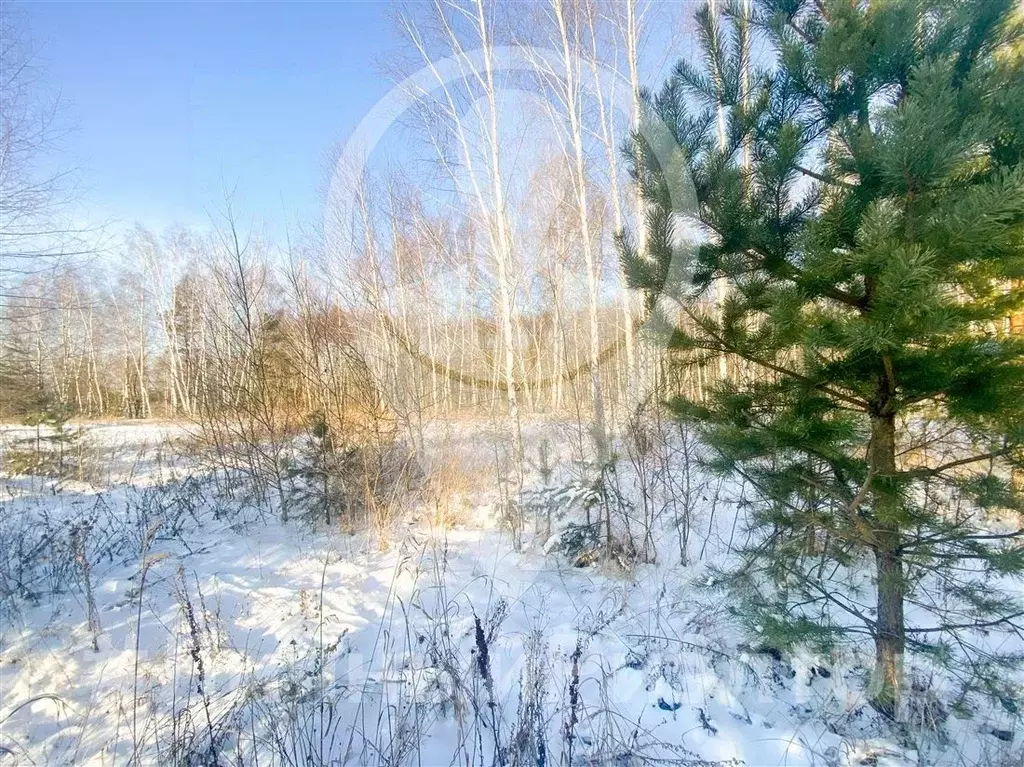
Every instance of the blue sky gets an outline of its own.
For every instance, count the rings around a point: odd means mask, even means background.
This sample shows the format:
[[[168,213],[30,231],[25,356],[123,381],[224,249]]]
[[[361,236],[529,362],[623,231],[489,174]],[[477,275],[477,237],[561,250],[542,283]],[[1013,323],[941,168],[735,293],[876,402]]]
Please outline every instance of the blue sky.
[[[94,217],[128,225],[137,220],[158,230],[173,222],[204,226],[209,212],[220,207],[225,189],[236,189],[236,203],[248,217],[280,234],[286,222],[320,217],[318,189],[322,181],[324,158],[388,88],[375,64],[398,44],[390,18],[392,9],[384,2],[241,3],[160,3],[22,2],[21,6],[49,88],[61,93],[64,120],[74,126],[63,142],[62,162],[78,165],[83,207]]]

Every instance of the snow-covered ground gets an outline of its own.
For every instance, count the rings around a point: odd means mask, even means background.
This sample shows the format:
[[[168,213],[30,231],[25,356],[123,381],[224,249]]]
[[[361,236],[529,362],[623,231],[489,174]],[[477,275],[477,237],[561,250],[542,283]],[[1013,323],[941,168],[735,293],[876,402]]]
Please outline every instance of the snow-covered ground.
[[[311,528],[226,498],[204,474],[177,455],[185,435],[175,426],[109,424],[88,428],[86,437],[110,467],[91,481],[7,477],[3,485],[0,662],[0,764],[200,764],[575,765],[705,764],[800,765],[1020,764],[1022,734],[994,738],[991,723],[951,718],[941,732],[895,732],[865,704],[865,670],[871,647],[844,657],[782,657],[743,638],[723,594],[703,587],[737,529],[729,489],[706,484],[697,489],[687,567],[679,566],[675,541],[658,541],[659,563],[635,565],[628,573],[607,567],[576,568],[527,525],[523,550],[515,551],[508,532],[497,525],[496,496],[480,486],[465,489],[459,524],[442,529],[422,514],[400,522],[385,552],[373,537]],[[450,429],[427,433],[442,452],[487,464],[479,433],[458,439]],[[47,551],[35,567],[18,572],[16,561]],[[2,434],[9,445],[25,434],[7,429]],[[534,444],[545,430],[527,431]]]

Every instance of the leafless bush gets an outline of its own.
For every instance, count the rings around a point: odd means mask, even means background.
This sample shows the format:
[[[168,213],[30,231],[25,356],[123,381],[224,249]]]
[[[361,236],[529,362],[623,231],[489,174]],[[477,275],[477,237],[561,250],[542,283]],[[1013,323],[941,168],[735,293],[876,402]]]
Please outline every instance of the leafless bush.
[[[187,477],[181,480],[150,486],[120,488],[84,497],[85,503],[68,503],[63,510],[44,504],[14,504],[0,519],[0,536],[5,544],[0,547],[0,609],[10,621],[16,620],[23,604],[39,604],[44,598],[64,594],[73,589],[82,589],[89,627],[95,646],[100,631],[99,606],[92,588],[93,573],[98,567],[131,564],[154,540],[171,542],[190,552],[201,528],[210,521],[208,515],[215,519],[234,513],[234,507],[210,501],[210,487],[197,477]]]
[[[579,722],[581,702],[580,695],[580,661],[582,657],[583,649],[582,639],[578,639],[574,650],[570,658],[571,664],[571,670],[567,689],[568,705],[562,731],[564,744],[564,749],[561,764],[568,767],[574,764],[573,757],[576,740],[576,729]]]
[[[93,639],[93,650],[99,652],[99,637],[101,630],[98,612],[92,588],[91,568],[87,554],[87,541],[91,527],[90,523],[81,525],[73,526],[71,532],[72,546],[80,574],[86,603],[88,627]]]
[[[423,480],[423,495],[430,525],[436,528],[447,529],[467,522],[474,494],[490,489],[491,477],[484,472],[466,465],[466,461],[459,456],[454,456],[436,460],[426,467]]]
[[[511,728],[506,762],[512,767],[533,767],[547,764],[550,746],[548,740],[548,720],[551,714],[548,708],[549,688],[549,676],[547,647],[539,632],[534,632],[527,639],[525,646],[524,668],[519,677],[519,699],[516,719]]]

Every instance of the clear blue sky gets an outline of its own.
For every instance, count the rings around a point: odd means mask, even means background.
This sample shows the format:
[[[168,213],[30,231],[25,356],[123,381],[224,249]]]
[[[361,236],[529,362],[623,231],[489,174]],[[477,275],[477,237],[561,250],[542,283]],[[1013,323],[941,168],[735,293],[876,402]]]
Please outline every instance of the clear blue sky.
[[[49,87],[61,91],[65,120],[73,124],[61,160],[79,165],[84,207],[126,225],[136,220],[158,229],[172,222],[201,225],[208,221],[207,212],[220,206],[225,188],[236,188],[238,206],[258,223],[264,221],[279,235],[287,221],[320,216],[318,196],[324,158],[331,146],[344,138],[388,87],[376,63],[397,45],[387,2],[231,3],[165,3],[24,2],[20,4]]]

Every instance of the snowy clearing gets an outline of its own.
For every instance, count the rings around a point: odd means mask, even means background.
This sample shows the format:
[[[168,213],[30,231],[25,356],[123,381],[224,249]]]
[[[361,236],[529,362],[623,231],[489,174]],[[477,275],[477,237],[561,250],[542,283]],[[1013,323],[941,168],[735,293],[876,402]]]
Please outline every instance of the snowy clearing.
[[[175,427],[143,425],[89,426],[86,438],[101,451],[121,451],[120,480],[99,485],[34,477],[6,478],[3,515],[5,587],[0,672],[0,764],[532,764],[538,752],[561,764],[805,765],[1016,764],[1022,737],[1004,722],[944,716],[936,728],[894,733],[864,702],[868,657],[790,657],[746,643],[708,570],[737,534],[734,491],[702,484],[688,547],[691,565],[678,566],[669,532],[658,542],[659,564],[639,564],[627,573],[611,565],[577,568],[529,524],[521,553],[498,523],[494,495],[475,487],[460,502],[465,511],[451,527],[434,526],[425,513],[399,523],[383,553],[372,537],[310,528],[230,498],[211,479],[173,454]],[[73,553],[64,562],[45,555],[34,565],[25,548],[62,535]],[[484,431],[462,441],[439,431],[429,435],[442,453],[478,451]],[[88,524],[82,557],[74,542]],[[20,593],[11,593],[20,556]],[[530,439],[553,432],[538,425]]]

